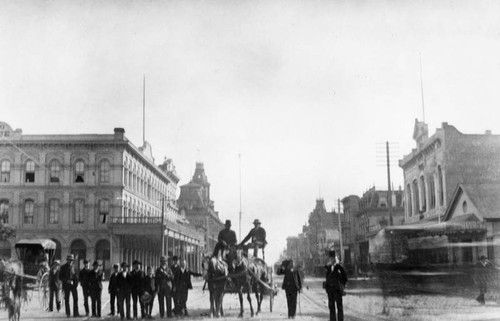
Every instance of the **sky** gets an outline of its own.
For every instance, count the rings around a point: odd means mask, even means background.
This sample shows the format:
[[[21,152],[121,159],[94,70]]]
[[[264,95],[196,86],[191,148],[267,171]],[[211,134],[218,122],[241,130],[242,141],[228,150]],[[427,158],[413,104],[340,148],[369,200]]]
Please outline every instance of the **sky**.
[[[190,181],[197,161],[203,162],[211,187],[211,195],[221,220],[231,219],[238,234],[241,188],[242,234],[246,235],[257,217],[269,234],[265,257],[275,261],[286,246],[286,238],[300,233],[319,197],[324,198],[328,211],[337,205],[337,199],[353,194],[360,196],[370,187],[387,189],[387,171],[384,165],[385,141],[391,144],[391,178],[396,189],[403,184],[403,174],[396,161],[416,147],[412,137],[415,119],[425,119],[431,135],[446,121],[464,133],[483,133],[487,130],[500,135],[500,89],[500,1],[334,1],[228,1],[215,0],[209,1],[0,1],[0,120],[28,134],[112,134],[115,127],[123,127],[127,138],[138,147],[143,143],[143,76],[146,80],[145,138],[151,144],[156,163],[160,164],[165,157],[173,159],[182,185]]]

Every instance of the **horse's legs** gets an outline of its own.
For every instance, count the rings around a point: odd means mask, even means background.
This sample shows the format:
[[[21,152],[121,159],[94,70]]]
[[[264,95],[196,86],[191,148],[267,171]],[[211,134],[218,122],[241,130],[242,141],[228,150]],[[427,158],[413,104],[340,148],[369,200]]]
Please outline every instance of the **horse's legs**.
[[[251,295],[252,289],[250,285],[248,283],[247,285],[248,289],[247,294],[247,299],[249,303],[250,307],[251,317],[255,316],[254,315],[254,312],[252,304]]]
[[[262,298],[261,293],[258,289],[255,291],[255,295],[257,304],[257,310],[255,314],[258,315],[261,311],[261,306]]]
[[[242,287],[239,287],[238,291],[238,295],[240,303],[240,314],[237,316],[240,318],[244,317],[243,316],[243,311],[244,313],[243,306],[243,291]]]
[[[214,301],[214,290],[212,289],[209,290],[210,307],[210,318],[213,318],[215,310]]]
[[[224,315],[223,306],[223,301],[224,293],[222,290],[221,296],[221,300],[220,298],[221,303],[220,310],[220,314],[223,318]]]

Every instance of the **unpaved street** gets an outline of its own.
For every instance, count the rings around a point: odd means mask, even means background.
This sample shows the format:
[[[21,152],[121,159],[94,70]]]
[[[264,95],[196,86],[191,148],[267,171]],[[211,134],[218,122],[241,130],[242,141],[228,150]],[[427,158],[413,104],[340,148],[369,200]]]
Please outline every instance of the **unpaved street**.
[[[402,320],[406,321],[427,320],[450,320],[459,321],[500,320],[500,304],[491,300],[487,302],[486,306],[481,306],[471,298],[467,298],[467,295],[450,293],[446,294],[421,294],[402,297],[388,297],[384,300],[389,314],[383,315],[384,298],[376,280],[352,280],[347,289],[348,293],[344,300],[346,321],[369,320]],[[316,278],[306,278],[304,290],[300,296],[296,319],[312,321],[319,320],[328,320],[327,296],[321,286],[322,279]],[[207,319],[209,310],[208,292],[202,292],[203,281],[198,279],[193,282],[194,289],[189,293],[188,308],[190,316],[182,319],[187,320],[194,320]],[[41,310],[35,293],[29,305],[23,307],[21,314],[21,320],[35,320],[39,321],[60,320],[95,320],[87,317],[75,318],[66,318],[63,311],[50,313]],[[280,320],[287,319],[286,299],[283,292],[279,291],[274,301],[273,311],[270,313],[270,297],[266,296],[263,302],[261,313],[252,320]],[[225,295],[224,302],[225,316],[220,320],[239,320],[239,303],[237,294],[230,293]],[[103,293],[103,320],[119,320],[119,317],[109,317],[109,297],[107,293]],[[244,298],[244,315],[243,320],[251,320],[248,303]],[[155,301],[154,311],[155,319],[159,319],[157,301]],[[7,320],[7,313],[3,310],[0,314],[0,320]],[[282,279],[275,277],[275,283],[279,288]],[[82,301],[80,295],[80,313],[84,312]],[[255,308],[255,297],[251,296],[253,300]],[[103,287],[107,288],[106,281]]]

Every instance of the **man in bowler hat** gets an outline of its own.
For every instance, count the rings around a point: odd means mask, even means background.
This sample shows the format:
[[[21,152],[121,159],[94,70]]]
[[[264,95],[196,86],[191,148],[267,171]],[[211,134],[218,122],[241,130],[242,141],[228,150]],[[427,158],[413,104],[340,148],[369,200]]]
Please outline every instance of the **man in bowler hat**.
[[[111,273],[108,286],[108,292],[110,295],[110,311],[109,315],[114,317],[115,313],[115,305],[117,302],[116,297],[117,299],[118,289],[117,280],[119,272],[119,265],[120,264],[117,263],[113,264],[113,270]]]
[[[301,291],[302,287],[302,280],[300,274],[298,270],[294,268],[294,264],[293,260],[288,260],[283,262],[284,274],[282,289],[285,290],[287,302],[288,312],[288,318],[295,318],[296,313],[297,299],[297,294]]]
[[[155,282],[157,289],[158,293],[158,297],[160,317],[163,318],[165,313],[165,303],[166,301],[167,315],[169,318],[173,317],[172,312],[172,294],[173,280],[174,276],[172,272],[167,263],[167,257],[162,256],[160,260],[160,267],[156,270],[155,275]]]
[[[218,242],[222,244],[226,249],[235,246],[237,242],[236,233],[232,230],[231,229],[231,220],[226,220],[225,223],[225,228],[220,231],[218,235]]]
[[[132,296],[133,316],[135,320],[138,316],[137,304],[138,302],[141,310],[141,316],[143,320],[146,316],[144,304],[140,299],[143,293],[144,271],[141,270],[142,262],[135,260],[133,263],[133,269],[130,274],[131,274],[131,292]]]
[[[59,276],[62,283],[62,287],[64,292],[65,308],[66,316],[69,317],[71,316],[70,305],[70,301],[69,299],[71,294],[73,298],[73,317],[79,317],[78,306],[78,294],[77,290],[78,282],[78,277],[73,266],[74,258],[73,254],[69,254],[66,259],[68,261],[61,267]]]
[[[99,264],[96,260],[93,263],[93,269],[89,272],[87,277],[88,281],[89,292],[91,297],[92,313],[92,317],[101,317],[101,304],[102,286],[102,282],[104,278],[103,272],[99,268]]]
[[[345,271],[338,259],[334,250],[330,250],[328,253],[329,259],[329,263],[325,266],[326,274],[325,288],[328,295],[328,304],[330,312],[330,321],[343,321],[343,298],[345,285],[347,282],[347,276]]]
[[[124,262],[120,265],[122,270],[117,276],[118,310],[119,311],[121,320],[123,320],[126,314],[127,320],[131,320],[130,313],[131,284],[131,277],[128,271],[129,264]]]
[[[89,287],[88,279],[88,275],[91,270],[89,261],[86,259],[83,261],[84,265],[83,269],[80,270],[79,275],[79,282],[82,288],[83,300],[86,316],[89,316],[89,302],[88,304],[90,294]]]

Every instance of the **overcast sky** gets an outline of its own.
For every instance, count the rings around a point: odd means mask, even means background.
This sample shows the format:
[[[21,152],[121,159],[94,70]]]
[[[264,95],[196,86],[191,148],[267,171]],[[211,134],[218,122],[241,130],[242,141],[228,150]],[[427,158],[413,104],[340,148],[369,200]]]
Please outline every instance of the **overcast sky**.
[[[0,1],[0,119],[28,134],[49,134],[112,133],[114,127],[125,127],[125,135],[137,146],[142,145],[142,81],[146,74],[146,140],[151,143],[157,164],[167,157],[174,160],[182,185],[192,178],[196,161],[203,161],[211,186],[211,195],[222,220],[231,219],[237,232],[239,206],[239,153],[241,153],[243,233],[247,233],[256,217],[268,231],[267,253],[270,260],[275,260],[286,245],[286,237],[299,234],[320,195],[330,211],[337,199],[352,194],[360,195],[370,187],[387,188],[386,168],[378,165],[377,156],[384,156],[376,150],[389,140],[396,148],[392,156],[396,160],[415,146],[412,137],[415,118],[423,118],[420,79],[420,53],[422,58],[425,108],[425,118],[431,134],[446,121],[465,133],[483,133],[487,128],[500,135],[500,1],[167,1]],[[395,165],[391,169],[395,188],[402,184],[402,170]]]

